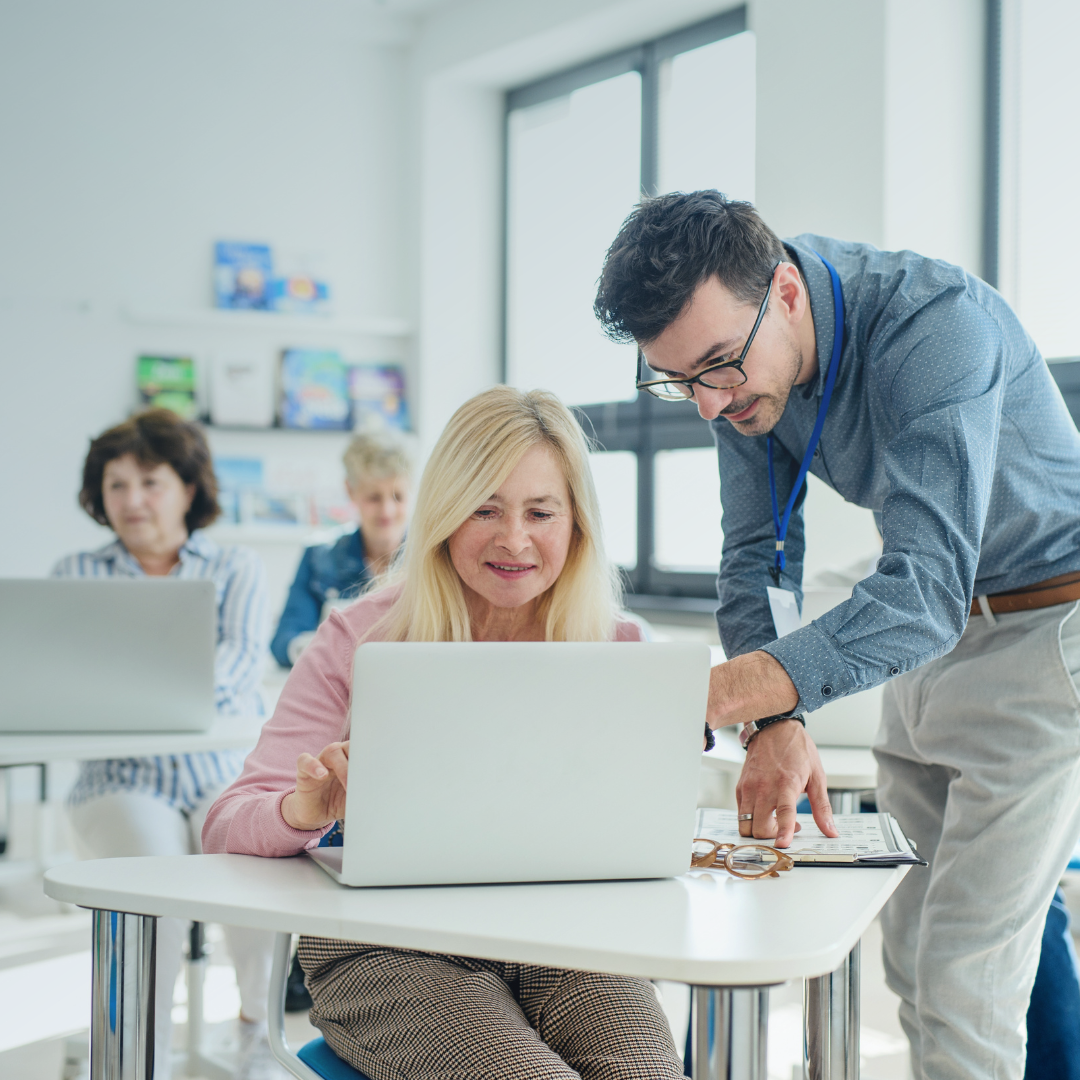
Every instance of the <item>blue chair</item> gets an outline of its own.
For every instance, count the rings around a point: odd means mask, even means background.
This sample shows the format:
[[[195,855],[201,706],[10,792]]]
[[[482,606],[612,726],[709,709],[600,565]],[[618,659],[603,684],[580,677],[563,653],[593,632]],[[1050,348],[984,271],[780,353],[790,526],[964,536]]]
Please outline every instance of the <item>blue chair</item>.
[[[1071,871],[1075,871],[1080,870],[1080,842],[1078,842],[1070,858],[1067,869]]]
[[[268,1034],[272,1052],[279,1064],[299,1080],[368,1080],[368,1078],[336,1055],[321,1037],[311,1040],[294,1053],[287,1044],[284,1026],[284,1007],[286,986],[292,953],[292,933],[277,933],[275,937],[268,1006]]]

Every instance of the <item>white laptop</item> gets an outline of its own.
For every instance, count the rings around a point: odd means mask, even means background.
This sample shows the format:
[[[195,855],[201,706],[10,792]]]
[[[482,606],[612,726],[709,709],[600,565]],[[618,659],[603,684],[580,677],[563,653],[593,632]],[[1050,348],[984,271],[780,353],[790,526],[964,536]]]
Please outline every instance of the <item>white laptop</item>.
[[[710,662],[708,646],[689,643],[370,643],[357,648],[354,667],[349,774],[343,844],[308,853],[339,882],[353,887],[673,877],[687,871],[693,838]]]
[[[216,591],[212,581],[94,579],[0,580],[0,732],[142,732],[207,730],[214,719],[214,662],[216,638]]]

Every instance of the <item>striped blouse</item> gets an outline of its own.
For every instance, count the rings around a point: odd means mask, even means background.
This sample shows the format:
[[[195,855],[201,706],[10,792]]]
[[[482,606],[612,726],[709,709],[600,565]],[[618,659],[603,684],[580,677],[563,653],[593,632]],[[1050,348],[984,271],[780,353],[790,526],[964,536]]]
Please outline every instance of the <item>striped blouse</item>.
[[[211,579],[215,582],[217,598],[217,643],[215,663],[215,704],[219,713],[228,715],[264,713],[258,689],[268,645],[267,592],[264,567],[256,553],[241,547],[221,547],[197,529],[179,550],[179,562],[170,575],[185,579]],[[242,769],[245,753],[239,749],[178,755],[83,762],[68,802],[74,806],[105,793],[134,790],[151,794],[184,811],[193,811],[209,791],[230,783]],[[53,578],[142,577],[145,571],[118,539],[96,551],[79,553],[62,559],[52,570]]]

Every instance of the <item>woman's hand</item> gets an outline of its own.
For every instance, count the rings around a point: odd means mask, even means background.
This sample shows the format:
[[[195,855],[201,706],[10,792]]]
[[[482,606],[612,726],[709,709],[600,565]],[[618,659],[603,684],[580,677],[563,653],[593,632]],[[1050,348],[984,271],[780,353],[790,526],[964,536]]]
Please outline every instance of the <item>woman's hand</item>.
[[[349,741],[331,743],[316,757],[306,753],[300,755],[297,762],[296,789],[281,802],[281,815],[289,826],[300,831],[316,831],[344,818],[348,767]]]

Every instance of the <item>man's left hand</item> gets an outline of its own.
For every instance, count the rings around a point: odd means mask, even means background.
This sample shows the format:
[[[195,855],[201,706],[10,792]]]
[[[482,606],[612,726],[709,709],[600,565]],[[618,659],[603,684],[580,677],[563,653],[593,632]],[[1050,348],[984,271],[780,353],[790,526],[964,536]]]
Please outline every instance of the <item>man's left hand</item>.
[[[790,846],[796,830],[796,803],[803,792],[807,792],[816,824],[829,837],[837,836],[827,791],[825,774],[815,744],[801,724],[793,720],[771,724],[758,733],[750,742],[736,791],[739,814],[753,813],[753,821],[740,821],[740,834],[747,837],[772,840],[779,849]]]

